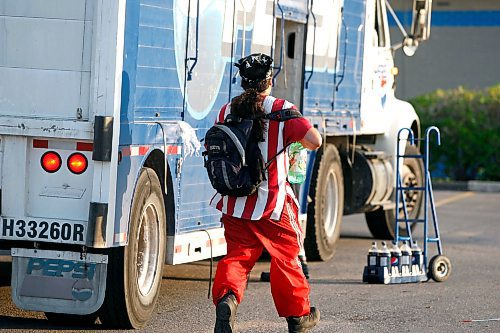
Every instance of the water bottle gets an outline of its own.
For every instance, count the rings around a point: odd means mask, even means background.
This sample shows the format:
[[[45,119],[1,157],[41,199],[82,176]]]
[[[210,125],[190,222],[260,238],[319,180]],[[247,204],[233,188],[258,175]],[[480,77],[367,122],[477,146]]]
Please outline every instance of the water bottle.
[[[402,276],[410,276],[411,274],[411,269],[412,251],[410,247],[406,241],[403,241],[403,244],[400,249],[401,251],[401,272]]]
[[[368,252],[367,261],[367,265],[370,267],[376,267],[378,259],[379,251],[377,247],[377,243],[376,242],[372,242],[372,245]]]
[[[302,146],[300,142],[295,142],[290,145],[288,152],[289,152],[290,168],[289,166],[288,179],[289,183],[294,184],[299,184],[303,183],[306,177],[307,157],[307,153],[306,149]]]
[[[393,244],[393,246],[391,249],[391,275],[392,277],[396,277],[400,275],[401,273],[401,251],[397,245],[398,244]]]

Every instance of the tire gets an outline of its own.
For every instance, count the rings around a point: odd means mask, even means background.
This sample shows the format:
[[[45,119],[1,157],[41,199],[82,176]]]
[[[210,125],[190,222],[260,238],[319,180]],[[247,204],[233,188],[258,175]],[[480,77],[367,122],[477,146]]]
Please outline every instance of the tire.
[[[393,240],[395,237],[395,209],[384,210],[380,208],[374,211],[365,213],[365,218],[369,229],[374,238],[378,239]],[[403,179],[403,186],[413,186],[424,187],[424,169],[422,159],[408,158],[403,160]],[[420,214],[423,202],[423,191],[405,191],[405,197],[407,204],[408,217],[415,220]],[[417,147],[407,144],[406,149],[406,154],[418,155],[420,153]],[[404,223],[400,223],[400,236],[408,236],[408,231]],[[399,215],[402,219],[404,215],[402,207],[399,211]],[[410,225],[412,232],[416,225],[416,221]]]
[[[127,246],[112,249],[109,258],[106,295],[104,303],[100,310],[99,317],[102,323],[106,326],[116,328],[131,328],[135,329],[144,327],[152,315],[160,292],[166,245],[166,232],[165,228],[166,216],[162,190],[156,173],[151,168],[142,168],[134,193],[130,218],[129,241]]]
[[[344,200],[343,173],[342,173],[341,162],[337,148],[333,145],[327,144],[323,149],[318,151],[312,178],[310,186],[309,195],[312,200],[308,206],[308,221],[306,229],[305,248],[308,260],[317,261],[325,261],[329,260],[334,256],[340,233],[343,212]]]
[[[59,313],[45,312],[45,316],[50,323],[55,325],[68,326],[89,326],[94,325],[99,315],[96,313],[85,315],[80,315]]]
[[[430,260],[429,265],[428,277],[432,279],[437,282],[442,282],[446,281],[449,277],[451,273],[452,269],[451,262],[446,256],[441,255],[437,255]]]

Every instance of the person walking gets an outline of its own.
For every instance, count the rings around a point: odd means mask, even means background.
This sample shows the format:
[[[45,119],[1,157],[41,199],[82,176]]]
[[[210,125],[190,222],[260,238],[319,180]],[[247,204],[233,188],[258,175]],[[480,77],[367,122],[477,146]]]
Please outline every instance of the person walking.
[[[239,60],[235,65],[239,70],[243,93],[221,108],[217,120],[222,123],[230,113],[239,117],[255,119],[252,130],[263,156],[264,162],[269,165],[264,179],[255,193],[243,197],[223,196],[218,193],[211,199],[211,205],[221,211],[227,245],[227,255],[218,264],[212,291],[213,301],[216,306],[216,314],[215,333],[226,333],[234,331],[237,307],[241,303],[249,274],[264,248],[268,251],[271,257],[270,279],[272,296],[279,316],[287,319],[289,332],[306,332],[320,321],[320,313],[318,309],[311,307],[309,299],[310,289],[301,267],[298,255],[303,243],[303,236],[298,219],[298,205],[297,200],[287,180],[289,162],[285,147],[294,142],[300,142],[306,149],[317,150],[322,144],[321,134],[304,118],[296,118],[281,122],[266,120],[259,116],[284,109],[297,109],[293,104],[283,99],[276,98],[270,95],[272,84],[272,58],[264,54],[251,54]]]

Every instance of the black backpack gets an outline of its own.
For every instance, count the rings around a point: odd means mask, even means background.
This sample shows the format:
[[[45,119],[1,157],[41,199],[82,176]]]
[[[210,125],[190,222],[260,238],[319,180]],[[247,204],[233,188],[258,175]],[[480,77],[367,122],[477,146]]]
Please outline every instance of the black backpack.
[[[229,114],[224,122],[216,124],[207,131],[204,141],[206,150],[203,154],[204,158],[204,165],[207,170],[210,181],[214,189],[222,195],[227,195],[239,197],[251,195],[256,192],[257,188],[265,178],[265,171],[273,160],[287,148],[287,145],[265,164],[257,140],[253,134],[252,128],[254,122],[259,119],[248,119]],[[286,109],[269,113],[260,117],[274,121],[285,121],[290,119],[303,117],[299,111],[292,109]]]

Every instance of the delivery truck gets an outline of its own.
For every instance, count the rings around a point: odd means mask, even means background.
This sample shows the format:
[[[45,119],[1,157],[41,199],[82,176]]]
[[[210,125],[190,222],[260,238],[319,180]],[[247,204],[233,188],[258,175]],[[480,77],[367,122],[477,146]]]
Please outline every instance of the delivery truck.
[[[410,30],[392,44],[388,26],[392,10],[384,0],[0,0],[0,251],[12,257],[12,299],[19,308],[45,312],[48,319],[58,322],[94,322],[98,316],[101,322],[112,327],[142,328],[153,314],[160,289],[164,264],[174,265],[225,255],[226,245],[219,212],[208,205],[214,193],[204,168],[200,142],[214,122],[220,107],[242,92],[234,61],[251,53],[264,53],[274,56],[274,95],[291,101],[322,132],[324,143],[320,150],[309,153],[306,182],[300,187],[301,219],[305,225],[307,258],[314,260],[330,260],[334,254],[343,215],[363,213],[374,238],[393,238],[394,221],[399,212],[394,199],[397,129],[407,126],[420,136],[419,120],[411,104],[395,98],[394,52],[401,47],[409,55],[430,35],[431,0],[413,0],[413,23]],[[409,159],[402,162],[402,177],[406,185],[422,185],[422,165]],[[423,198],[417,192],[406,194],[410,217],[418,216]],[[417,148],[408,146],[406,152],[418,154]]]

